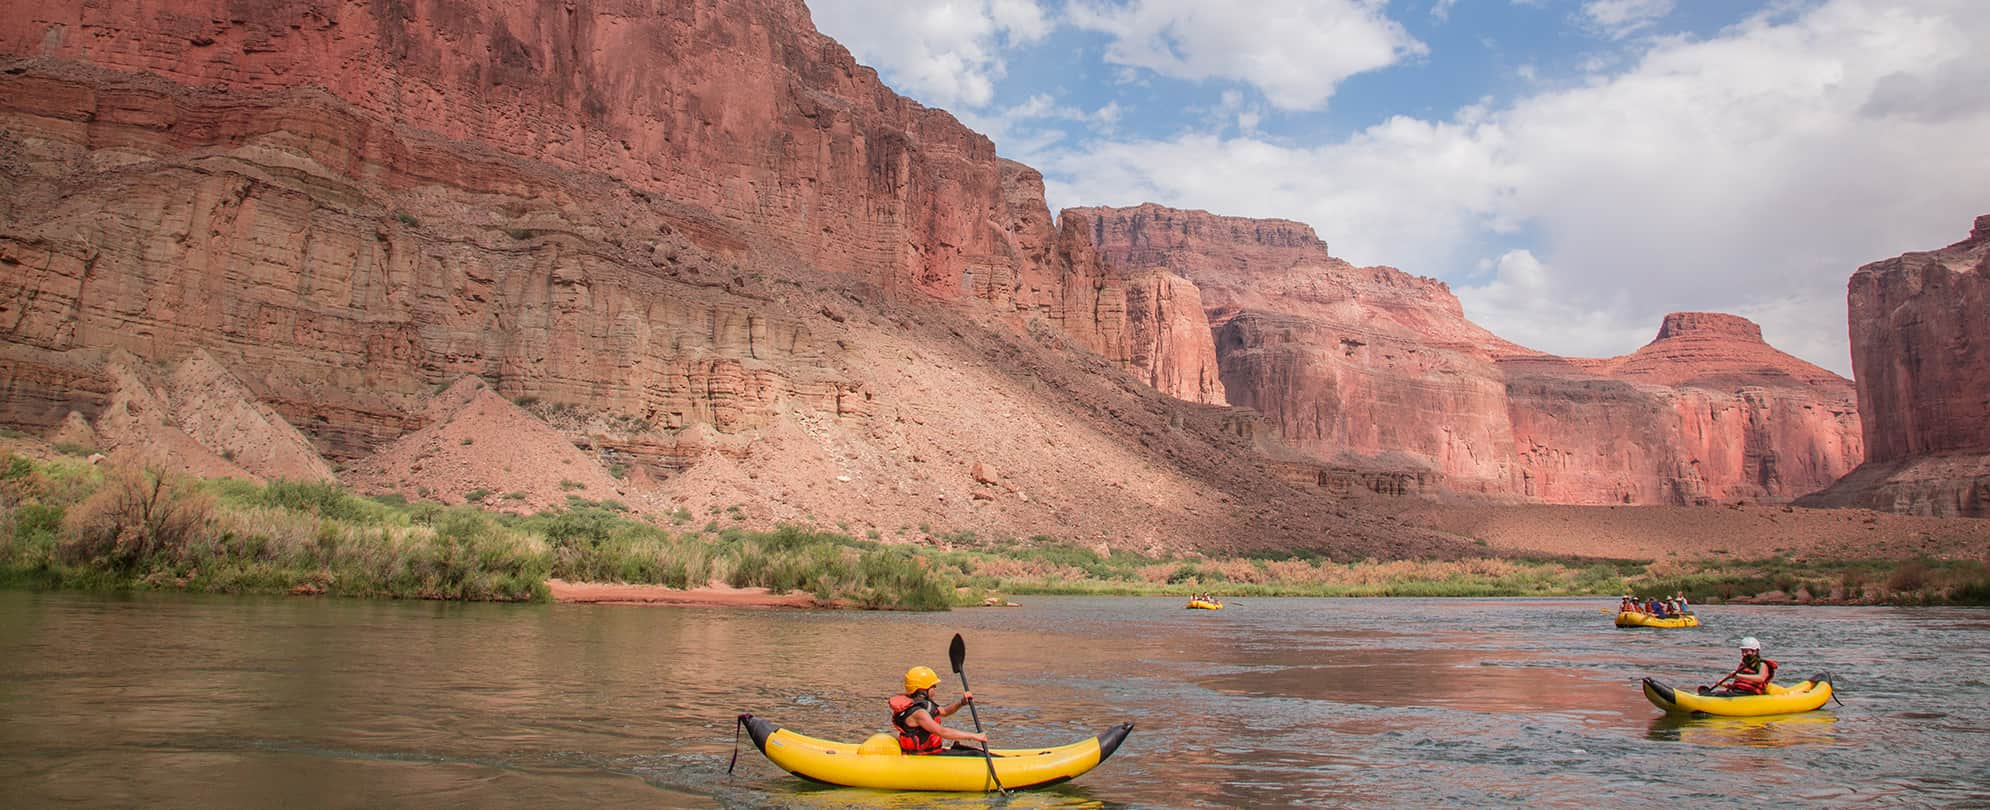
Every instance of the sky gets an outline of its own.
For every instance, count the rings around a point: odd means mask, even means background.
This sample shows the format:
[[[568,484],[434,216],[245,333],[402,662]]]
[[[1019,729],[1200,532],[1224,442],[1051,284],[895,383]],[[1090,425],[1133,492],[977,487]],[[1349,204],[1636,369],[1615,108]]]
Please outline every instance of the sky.
[[[1311,224],[1336,255],[1358,264],[1385,264],[1448,282],[1473,320],[1522,345],[1570,356],[1618,356],[1650,341],[1667,311],[1726,311],[1754,318],[1777,348],[1850,376],[1844,285],[1859,265],[1964,239],[1976,215],[1990,213],[1990,35],[1981,0],[807,0],[815,22],[900,93],[951,113],[994,140],[999,153],[1042,170],[1051,207],[1153,203],[1230,215],[1289,218]]]

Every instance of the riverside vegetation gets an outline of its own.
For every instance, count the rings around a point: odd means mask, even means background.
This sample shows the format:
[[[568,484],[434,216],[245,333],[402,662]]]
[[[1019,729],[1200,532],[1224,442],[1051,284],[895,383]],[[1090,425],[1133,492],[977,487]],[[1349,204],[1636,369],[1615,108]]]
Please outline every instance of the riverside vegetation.
[[[1857,600],[1903,602],[1990,601],[1990,576],[1979,561],[1711,561],[1702,564],[1492,557],[1445,561],[1335,561],[1305,554],[1269,553],[1221,560],[1093,550],[1047,537],[986,541],[968,532],[941,533],[936,547],[895,545],[792,524],[760,532],[739,526],[675,530],[642,521],[618,503],[570,497],[565,508],[522,516],[386,496],[363,498],[335,484],[185,479],[140,469],[94,466],[77,458],[37,459],[0,457],[0,585],[98,589],[173,589],[229,593],[325,593],[350,596],[479,600],[545,600],[548,578],[693,587],[717,580],[733,586],[808,592],[820,600],[869,608],[938,609],[980,601],[986,594],[1183,594],[1214,589],[1233,595],[1370,596],[1608,595],[1682,590],[1716,600],[1773,591]],[[681,525],[689,515],[681,509],[667,519]]]

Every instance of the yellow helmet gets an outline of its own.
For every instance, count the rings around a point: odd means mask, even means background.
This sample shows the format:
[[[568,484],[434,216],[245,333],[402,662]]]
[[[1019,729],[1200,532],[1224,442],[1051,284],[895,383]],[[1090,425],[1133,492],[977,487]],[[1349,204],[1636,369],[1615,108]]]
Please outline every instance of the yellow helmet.
[[[905,690],[908,694],[919,690],[931,688],[940,682],[940,678],[931,668],[923,666],[916,666],[907,670],[904,677]]]

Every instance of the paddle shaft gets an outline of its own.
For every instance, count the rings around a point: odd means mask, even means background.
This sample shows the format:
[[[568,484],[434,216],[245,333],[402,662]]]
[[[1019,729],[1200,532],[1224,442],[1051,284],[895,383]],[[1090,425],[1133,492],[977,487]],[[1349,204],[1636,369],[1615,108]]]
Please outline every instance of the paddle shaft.
[[[960,679],[964,693],[971,692],[964,670],[965,647],[963,638],[957,633],[953,638],[949,651],[950,661],[953,669]],[[1001,783],[993,765],[992,758],[988,743],[984,739],[982,749],[990,779],[1005,798],[1009,793]],[[984,733],[972,697],[965,699],[977,733]]]
[[[1706,687],[1710,690],[1718,688],[1724,683],[1733,678],[1743,670],[1739,667],[1721,679],[1716,681],[1713,685]]]

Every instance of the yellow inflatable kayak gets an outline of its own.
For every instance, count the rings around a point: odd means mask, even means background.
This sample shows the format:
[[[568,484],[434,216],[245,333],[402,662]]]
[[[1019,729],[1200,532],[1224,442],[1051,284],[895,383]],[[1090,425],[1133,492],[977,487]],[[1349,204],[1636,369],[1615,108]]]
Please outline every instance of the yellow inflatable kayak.
[[[875,734],[860,745],[812,738],[776,726],[761,718],[745,715],[741,719],[754,743],[776,765],[804,779],[842,786],[891,790],[984,792],[996,790],[985,757],[955,754],[903,755],[894,736]],[[1093,769],[1111,756],[1134,726],[1129,721],[1096,736],[1063,746],[1021,749],[992,749],[994,768],[1003,788],[1011,790],[1043,787],[1068,781]]]
[[[1184,606],[1188,609],[1196,609],[1219,610],[1223,608],[1223,604],[1216,602],[1210,602],[1198,600],[1191,600]]]
[[[1620,628],[1639,627],[1668,628],[1687,628],[1700,626],[1696,616],[1690,614],[1676,618],[1661,618],[1642,612],[1627,611],[1616,614],[1615,625]]]
[[[1834,694],[1829,674],[1819,674],[1790,688],[1769,683],[1767,694],[1722,697],[1677,690],[1648,678],[1643,680],[1643,693],[1653,705],[1670,713],[1689,713],[1733,717],[1750,717],[1807,712],[1821,708]]]

